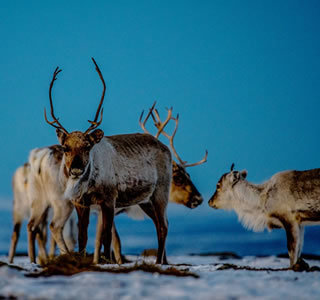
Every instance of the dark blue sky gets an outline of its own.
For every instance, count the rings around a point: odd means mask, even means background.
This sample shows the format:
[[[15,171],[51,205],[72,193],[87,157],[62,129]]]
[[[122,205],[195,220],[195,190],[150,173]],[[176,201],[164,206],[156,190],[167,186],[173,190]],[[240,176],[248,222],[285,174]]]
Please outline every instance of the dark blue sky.
[[[63,68],[53,90],[56,115],[68,130],[85,130],[89,125],[86,120],[93,119],[102,90],[101,83],[90,58],[94,57],[102,70],[107,86],[102,128],[107,135],[141,131],[137,122],[141,111],[150,107],[155,100],[160,111],[165,114],[165,107],[173,106],[180,115],[180,125],[176,138],[176,148],[184,160],[192,162],[201,159],[206,148],[209,152],[207,164],[190,169],[191,176],[206,199],[211,195],[220,176],[229,169],[233,161],[239,169],[247,168],[249,181],[261,182],[280,170],[316,168],[320,166],[319,145],[320,51],[320,1],[51,1],[2,1],[0,5],[0,81],[1,99],[0,103],[2,140],[0,147],[1,165],[0,201],[9,201],[11,197],[11,178],[15,169],[26,161],[30,149],[56,143],[55,130],[44,122],[43,107],[49,108],[48,89],[52,74],[56,66]]]

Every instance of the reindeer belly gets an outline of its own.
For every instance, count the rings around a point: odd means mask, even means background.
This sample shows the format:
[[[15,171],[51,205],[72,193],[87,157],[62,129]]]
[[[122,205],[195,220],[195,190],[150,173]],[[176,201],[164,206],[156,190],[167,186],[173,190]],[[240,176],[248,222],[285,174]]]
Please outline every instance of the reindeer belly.
[[[154,184],[149,183],[145,183],[143,184],[137,184],[133,186],[127,186],[126,188],[118,190],[118,196],[116,200],[116,208],[128,207],[134,205],[149,201],[149,199],[152,194],[154,190]]]
[[[296,213],[296,218],[298,221],[300,223],[304,225],[315,225],[320,223],[320,211],[306,210],[301,210]]]

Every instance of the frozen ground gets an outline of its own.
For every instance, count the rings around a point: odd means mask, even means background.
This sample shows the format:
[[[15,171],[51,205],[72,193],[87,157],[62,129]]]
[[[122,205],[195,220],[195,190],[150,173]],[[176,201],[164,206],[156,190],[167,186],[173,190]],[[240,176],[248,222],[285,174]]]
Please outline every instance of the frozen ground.
[[[169,232],[166,247],[170,263],[183,265],[176,268],[186,269],[199,275],[199,279],[191,277],[177,277],[146,273],[139,271],[128,274],[97,273],[91,272],[81,273],[70,277],[60,276],[33,278],[25,277],[27,273],[38,270],[38,266],[29,264],[27,257],[17,257],[14,264],[21,267],[26,271],[20,271],[4,265],[0,267],[0,298],[13,296],[19,299],[151,299],[276,299],[320,299],[320,272],[300,273],[285,270],[279,271],[217,270],[224,264],[232,264],[257,268],[269,268],[276,269],[287,268],[289,264],[288,259],[281,259],[271,255],[287,252],[285,234],[283,229],[271,232],[255,233],[246,230],[239,224],[235,215],[209,209],[203,205],[195,210],[188,209],[172,205],[169,209]],[[118,216],[116,222],[122,241],[124,253],[138,254],[147,248],[157,248],[157,243],[155,230],[151,220],[139,221],[134,221],[124,216]],[[11,200],[6,206],[0,208],[0,262],[7,262],[7,255],[12,231]],[[320,226],[307,227],[305,238],[304,253],[320,254]],[[190,253],[197,253],[223,252],[235,252],[243,258],[222,260],[213,256],[191,256]],[[93,252],[96,219],[93,215],[90,221],[88,251]],[[27,252],[25,222],[18,245],[18,252]],[[310,260],[308,264],[320,266],[320,261]],[[131,256],[135,261],[138,256]]]
[[[199,278],[187,277],[178,277],[146,273],[139,271],[128,274],[119,274],[86,272],[68,277],[60,276],[33,278],[25,277],[27,273],[37,271],[38,266],[29,264],[27,257],[20,257],[16,259],[15,265],[22,267],[25,271],[17,270],[4,265],[0,269],[0,297],[16,297],[20,299],[157,299],[285,299],[320,299],[320,272],[298,273],[286,270],[280,271],[220,270],[218,269],[226,263],[255,268],[264,268],[279,269],[288,267],[288,259],[273,257],[245,257],[241,259],[233,259],[222,260],[217,257],[185,256],[172,256],[168,258],[172,264],[181,264],[177,268],[186,269],[199,275]],[[320,266],[320,261],[307,261],[311,265]],[[0,261],[6,262],[8,257],[2,256]],[[141,259],[131,255],[131,259]]]

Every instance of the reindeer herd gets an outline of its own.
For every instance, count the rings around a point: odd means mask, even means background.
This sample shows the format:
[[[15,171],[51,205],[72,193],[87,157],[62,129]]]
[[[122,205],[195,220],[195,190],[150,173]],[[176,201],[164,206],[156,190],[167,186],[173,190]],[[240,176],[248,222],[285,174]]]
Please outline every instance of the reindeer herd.
[[[178,127],[179,117],[172,117],[172,108],[168,110],[167,118],[162,121],[154,103],[143,121],[143,111],[138,121],[144,133],[105,136],[103,131],[97,128],[103,120],[103,104],[106,88],[103,76],[95,60],[91,58],[103,85],[103,92],[94,119],[87,130],[68,132],[62,125],[54,113],[52,94],[53,85],[61,70],[57,67],[53,74],[49,89],[50,108],[52,121],[49,121],[45,110],[44,114],[46,122],[56,129],[59,144],[32,150],[27,163],[17,169],[13,177],[13,219],[14,225],[9,254],[9,262],[13,262],[22,222],[27,218],[28,254],[31,262],[36,262],[35,240],[37,240],[39,261],[45,262],[48,258],[46,247],[48,218],[50,219],[51,243],[49,256],[54,256],[56,244],[61,254],[67,254],[75,249],[74,230],[78,231],[78,252],[85,253],[88,236],[88,228],[91,210],[97,211],[99,215],[97,224],[93,264],[100,262],[102,244],[105,259],[121,264],[125,261],[121,251],[121,242],[115,226],[114,218],[117,214],[126,213],[130,216],[145,215],[149,216],[155,225],[158,239],[157,264],[167,264],[165,246],[168,229],[168,224],[166,212],[168,201],[194,208],[203,202],[202,196],[192,182],[186,168],[207,162],[207,150],[203,159],[196,163],[188,164],[179,157],[173,142]],[[265,183],[258,185],[246,181],[247,171],[233,171],[233,164],[230,171],[223,175],[217,183],[216,191],[209,201],[209,206],[218,209],[234,209],[245,226],[257,231],[267,228],[284,228],[286,232],[288,250],[291,268],[308,268],[307,264],[300,258],[303,243],[304,225],[320,222],[320,169],[301,171],[287,171],[278,173]],[[151,116],[158,133],[154,136],[146,129],[146,124]],[[176,124],[172,135],[168,134],[165,129],[170,120]],[[169,140],[169,148],[158,139],[161,134]],[[74,207],[77,214],[78,227],[73,213]],[[172,160],[171,152],[178,161]]]

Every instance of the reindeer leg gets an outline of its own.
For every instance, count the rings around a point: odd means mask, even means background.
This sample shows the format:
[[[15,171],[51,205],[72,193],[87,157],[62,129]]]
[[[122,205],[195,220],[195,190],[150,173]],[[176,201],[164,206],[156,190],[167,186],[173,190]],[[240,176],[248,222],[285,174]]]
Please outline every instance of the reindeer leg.
[[[112,230],[114,215],[114,207],[110,205],[106,205],[105,203],[100,203],[101,211],[102,220],[98,221],[98,225],[96,237],[94,256],[93,263],[96,264],[99,262],[101,246],[103,241],[104,246],[104,250],[105,256],[107,260],[111,260],[111,248],[112,234]],[[99,213],[99,217],[100,219],[100,215]]]
[[[78,243],[79,253],[85,253],[88,237],[89,215],[90,217],[90,207],[86,208],[76,206],[76,210],[78,218]]]
[[[121,264],[123,263],[122,259],[121,250],[121,244],[120,239],[115,227],[115,223],[113,223],[112,230],[112,242],[113,252],[115,257],[114,257],[117,264]],[[99,213],[97,225],[97,232],[102,229],[103,223],[102,211],[99,212]],[[104,246],[104,254],[106,258],[108,255],[108,243],[104,238],[104,236],[100,232],[101,236],[102,242]]]
[[[93,264],[98,264],[99,262],[100,256],[100,252],[102,241],[103,221],[102,223],[102,213],[100,210],[98,217],[98,219],[96,231],[96,236],[94,253]]]
[[[299,227],[299,242],[298,255],[298,259],[293,268],[296,271],[302,271],[309,270],[310,267],[309,266],[307,262],[301,257],[303,245],[304,239],[304,226],[300,224]]]
[[[66,226],[65,224],[63,233],[66,244],[69,251],[72,252],[74,251],[76,243],[77,243],[75,231],[76,227],[78,230],[78,226],[75,223],[75,221],[71,215],[67,221]]]
[[[158,239],[158,248],[157,259],[156,263],[159,264],[168,264],[166,256],[165,245],[165,241],[167,233],[167,222],[163,221],[167,221],[163,214],[161,218],[161,213],[157,213],[153,203],[143,203],[145,204],[140,204],[140,206],[143,210],[153,221],[156,227]]]
[[[48,262],[47,261],[48,257],[46,249],[46,245],[44,236],[42,230],[39,229],[37,233],[36,232],[36,237],[38,244],[39,248],[39,252],[38,256],[40,261],[40,264]]]
[[[35,221],[36,220],[32,219],[28,222],[27,228],[28,238],[28,255],[31,263],[35,263],[36,262],[35,255],[35,237],[36,233],[35,226]]]
[[[56,244],[55,240],[53,236],[53,234],[51,234],[50,237],[50,244],[49,257],[52,258],[55,256]]]
[[[113,223],[112,232],[112,246],[115,258],[116,263],[119,264],[123,264],[125,260],[121,253],[121,241],[118,233],[115,226],[115,223]]]
[[[299,259],[299,256],[302,249],[302,245],[303,241],[302,242],[301,238],[303,235],[303,227],[302,227],[296,222],[292,222],[288,221],[283,218],[282,217],[280,221],[281,221],[286,231],[287,239],[287,244],[288,252],[290,260],[290,266],[293,270],[298,271],[300,271],[305,270],[309,268],[308,264],[301,259]]]
[[[35,233],[33,229],[34,221],[34,220],[29,221],[29,222],[27,226],[28,242],[28,255],[31,263],[35,263]]]
[[[303,225],[300,224],[299,226],[300,228],[300,233],[299,240],[300,240],[298,252],[298,256],[300,259],[302,252],[302,251],[304,240],[304,230],[305,232],[304,228],[305,229]]]
[[[68,203],[63,203],[66,205],[61,206],[57,206],[53,207],[54,216],[50,225],[50,229],[53,236],[57,244],[60,251],[60,254],[64,254],[69,253],[68,249],[65,243],[63,236],[63,228],[67,220],[71,214],[73,209],[73,205],[72,204],[67,202]]]
[[[36,207],[32,207],[31,217],[29,221],[27,226],[28,238],[28,253],[30,260],[31,264],[36,262],[35,255],[35,238],[40,229],[39,226],[43,221],[46,216],[48,208],[48,206],[47,206],[40,207]]]
[[[46,263],[48,258],[46,247],[47,235],[47,225],[48,209],[47,209],[42,216],[42,220],[38,227],[37,234],[36,232],[36,237],[38,244],[39,248],[39,252],[38,256],[40,260],[40,263]]]
[[[9,262],[12,263],[13,263],[14,256],[15,254],[16,248],[20,233],[21,226],[21,222],[18,222],[14,224],[14,227],[12,235],[10,248],[9,253]]]

